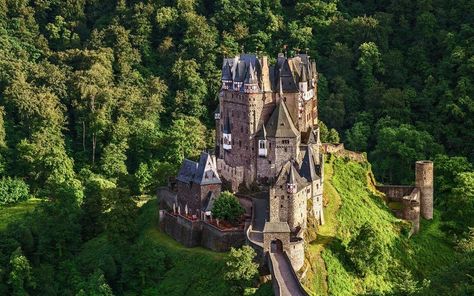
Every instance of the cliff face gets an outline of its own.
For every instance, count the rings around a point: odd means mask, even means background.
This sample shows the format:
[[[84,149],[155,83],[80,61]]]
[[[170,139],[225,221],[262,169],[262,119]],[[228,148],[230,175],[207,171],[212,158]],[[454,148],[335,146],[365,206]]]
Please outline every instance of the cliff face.
[[[439,219],[436,214],[433,222],[422,221],[424,229],[416,236],[408,238],[410,224],[395,217],[384,200],[384,195],[375,189],[375,183],[370,164],[366,161],[357,162],[344,157],[331,155],[326,158],[324,184],[325,188],[324,197],[326,224],[310,231],[316,232],[316,238],[310,241],[304,269],[305,273],[304,286],[315,295],[353,295],[367,293],[389,293],[402,291],[409,281],[413,289],[423,289],[423,279],[428,279],[457,256],[446,242],[439,228]]]

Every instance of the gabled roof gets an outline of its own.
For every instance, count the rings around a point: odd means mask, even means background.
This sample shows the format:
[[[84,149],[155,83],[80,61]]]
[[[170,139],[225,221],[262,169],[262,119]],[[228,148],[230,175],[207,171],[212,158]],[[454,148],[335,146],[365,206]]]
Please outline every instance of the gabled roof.
[[[184,159],[184,160],[176,178],[179,181],[186,183],[190,183],[194,178],[198,165],[198,163],[188,159]]]
[[[298,132],[288,111],[286,105],[282,100],[276,107],[273,112],[266,124],[267,137],[290,138],[294,138],[298,136]]]
[[[202,152],[200,158],[199,162],[195,162],[191,160],[187,159],[184,160],[176,178],[177,180],[188,184],[192,182],[202,185],[215,184],[221,184],[221,181],[217,172],[217,169],[214,162],[211,157],[207,152]]]
[[[209,153],[205,152],[202,152],[200,158],[196,172],[193,181],[201,185],[216,184],[222,184],[217,172],[217,169],[214,162]]]
[[[266,222],[264,228],[263,232],[270,233],[288,233],[291,231],[287,222]]]
[[[309,181],[313,181],[321,179],[319,178],[321,177],[317,175],[316,170],[315,164],[316,162],[314,156],[313,151],[311,146],[307,146],[307,150],[305,154],[301,163],[300,169],[300,173],[302,177],[303,177]]]

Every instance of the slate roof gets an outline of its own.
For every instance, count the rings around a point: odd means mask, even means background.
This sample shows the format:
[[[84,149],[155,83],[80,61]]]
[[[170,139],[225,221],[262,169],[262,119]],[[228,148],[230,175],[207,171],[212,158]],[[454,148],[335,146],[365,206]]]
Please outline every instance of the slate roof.
[[[293,184],[297,184],[297,191],[299,191],[304,187],[306,186],[308,182],[305,178],[301,176],[297,169],[296,164],[294,161],[288,160],[282,167],[276,179],[275,185],[280,186],[280,185]]]
[[[287,109],[286,105],[283,101],[279,101],[281,102],[277,105],[272,114],[267,122],[265,127],[268,137],[283,138],[293,138],[297,137],[299,133],[295,126],[291,117]]]
[[[207,193],[209,194],[208,195],[204,205],[203,206],[203,211],[208,212],[208,211],[212,211],[213,205],[216,199],[215,193],[211,191]]]
[[[232,80],[232,76],[231,67],[228,61],[227,60],[224,64],[222,71],[222,80]]]
[[[290,58],[285,57],[283,54],[279,54],[275,65],[268,66],[269,74],[270,86],[274,92],[299,92],[299,82],[308,82],[308,89],[312,89],[313,87],[310,81],[317,74],[315,63],[311,61],[308,55],[304,54],[299,54]],[[262,65],[258,56],[254,54],[243,54],[230,58],[224,58],[222,69],[222,80],[232,80],[236,82],[242,82],[252,84],[257,84],[263,89],[262,69]]]
[[[300,172],[301,176],[305,178],[306,180],[311,181],[319,180],[321,178],[317,174],[315,165],[316,161],[314,156],[312,147],[308,146],[305,154],[301,163],[300,170]]]
[[[201,185],[216,184],[221,184],[221,181],[218,175],[216,166],[209,153],[205,152],[202,152],[200,158],[196,172],[194,178],[194,182]]]
[[[197,170],[198,163],[188,159],[184,159],[184,160],[176,178],[176,180],[186,183],[190,183],[194,178],[194,176]]]
[[[177,180],[188,184],[192,182],[202,185],[215,184],[221,184],[221,181],[217,172],[216,166],[209,153],[202,151],[199,162],[195,162],[191,160],[187,159],[184,160],[176,178]]]
[[[265,126],[266,125],[262,125],[261,130],[260,128],[258,132],[257,132],[255,136],[257,139],[264,140],[267,138],[267,132]]]
[[[291,231],[287,222],[266,222],[264,228],[263,232],[272,233],[288,233]]]

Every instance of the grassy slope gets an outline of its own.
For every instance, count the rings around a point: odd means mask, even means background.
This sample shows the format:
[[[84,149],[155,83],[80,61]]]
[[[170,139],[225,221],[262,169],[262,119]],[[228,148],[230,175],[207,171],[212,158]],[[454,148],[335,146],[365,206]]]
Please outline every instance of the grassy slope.
[[[0,231],[2,231],[6,228],[9,223],[20,220],[25,214],[34,210],[34,209],[41,201],[40,199],[33,198],[13,205],[5,206],[0,206]]]
[[[393,216],[377,192],[373,190],[370,165],[366,163],[358,163],[337,158],[330,158],[325,165],[325,198],[328,202],[325,212],[326,224],[318,229],[319,237],[311,243],[307,258],[311,266],[307,280],[305,284],[314,295],[353,295],[362,294],[369,291],[389,292],[394,286],[393,280],[400,266],[411,271],[418,280],[432,277],[436,271],[455,259],[457,255],[445,239],[439,228],[439,218],[436,214],[434,221],[422,221],[421,233],[408,240],[404,231],[406,224]],[[390,260],[393,267],[386,275],[374,275],[364,278],[359,277],[353,270],[344,251],[344,246],[360,226],[367,222],[379,231],[379,237],[391,246]]]
[[[159,231],[157,226],[158,212],[156,205],[156,200],[152,200],[141,207],[141,214],[138,221],[140,232],[140,239],[148,239],[147,247],[154,247],[163,251],[170,260],[170,268],[161,277],[161,281],[157,282],[155,286],[146,291],[142,291],[141,295],[167,295],[171,296],[192,295],[228,295],[229,287],[223,279],[224,263],[225,254],[213,252],[202,248],[186,248],[165,234]],[[105,236],[99,236],[85,244],[79,258],[83,265],[87,265],[91,266],[97,262],[101,262],[100,258],[109,255],[115,255]]]

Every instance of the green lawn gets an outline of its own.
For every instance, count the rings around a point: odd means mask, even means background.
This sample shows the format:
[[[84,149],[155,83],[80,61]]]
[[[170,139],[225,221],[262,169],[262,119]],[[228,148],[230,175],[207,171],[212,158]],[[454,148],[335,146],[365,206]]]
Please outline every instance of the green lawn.
[[[12,222],[20,220],[25,214],[34,210],[34,209],[42,200],[34,198],[12,205],[4,206],[0,206],[0,231],[5,230],[8,224]]]

